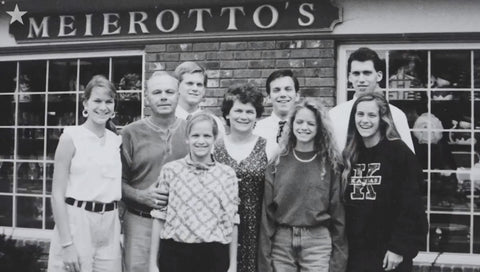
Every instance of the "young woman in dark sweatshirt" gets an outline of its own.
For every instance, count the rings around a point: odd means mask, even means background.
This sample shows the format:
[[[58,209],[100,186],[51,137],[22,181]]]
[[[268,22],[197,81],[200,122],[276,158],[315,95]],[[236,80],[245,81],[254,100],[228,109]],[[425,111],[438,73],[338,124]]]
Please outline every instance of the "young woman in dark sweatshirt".
[[[401,139],[393,123],[388,103],[381,93],[369,93],[358,97],[353,106],[350,116],[347,138],[347,144],[343,154],[345,167],[342,176],[345,187],[344,197],[346,214],[347,236],[349,243],[349,256],[347,272],[397,271],[412,271],[412,260],[417,254],[421,246],[425,241],[425,236],[428,229],[428,225],[420,195],[419,187],[423,180],[422,170],[414,154]]]
[[[280,156],[266,169],[264,201],[260,237],[258,272],[319,271],[335,271],[342,272],[346,269],[347,251],[347,246],[344,233],[344,208],[341,202],[340,170],[341,166],[341,160],[330,132],[326,114],[321,107],[313,103],[307,102],[296,107],[290,119],[286,135],[282,135]]]

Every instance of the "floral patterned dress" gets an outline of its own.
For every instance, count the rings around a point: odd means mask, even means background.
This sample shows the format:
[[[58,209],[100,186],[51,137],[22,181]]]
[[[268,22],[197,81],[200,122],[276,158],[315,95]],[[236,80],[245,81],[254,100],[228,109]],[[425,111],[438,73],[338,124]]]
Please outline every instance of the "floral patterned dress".
[[[257,262],[258,240],[261,217],[261,210],[263,198],[265,170],[267,166],[266,141],[264,138],[258,137],[257,141],[252,151],[246,158],[239,162],[232,158],[227,151],[223,139],[216,142],[214,150],[214,157],[216,161],[228,165],[234,169],[239,180],[239,191],[240,203],[239,207],[240,223],[238,230],[238,259],[237,272],[256,272],[257,268]]]

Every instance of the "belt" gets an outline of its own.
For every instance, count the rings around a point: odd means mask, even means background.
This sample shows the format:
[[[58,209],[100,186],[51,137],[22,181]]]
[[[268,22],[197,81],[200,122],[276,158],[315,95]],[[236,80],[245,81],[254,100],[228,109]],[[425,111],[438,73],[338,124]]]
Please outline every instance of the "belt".
[[[92,212],[97,212],[101,213],[109,211],[116,209],[118,205],[116,201],[109,203],[102,203],[98,202],[86,201],[77,200],[73,198],[69,197],[65,198],[65,203],[69,204],[69,205],[78,207],[82,207],[86,210]],[[86,204],[83,206],[84,202]]]
[[[127,209],[129,212],[134,214],[145,218],[150,218],[151,220],[152,216],[150,215],[150,211],[143,211],[139,210],[129,207],[127,207]]]

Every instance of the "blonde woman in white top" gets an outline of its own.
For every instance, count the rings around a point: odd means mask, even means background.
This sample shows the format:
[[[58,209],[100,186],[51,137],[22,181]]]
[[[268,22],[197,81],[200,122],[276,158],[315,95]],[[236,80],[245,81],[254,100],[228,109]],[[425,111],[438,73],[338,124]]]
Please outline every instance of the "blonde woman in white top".
[[[66,127],[60,139],[56,150],[52,194],[52,208],[56,224],[50,247],[48,271],[68,271],[72,272],[101,271],[121,271],[120,226],[118,215],[117,203],[121,198],[121,164],[119,148],[121,143],[121,137],[116,134],[115,128],[111,120],[114,116],[114,111],[116,91],[112,83],[102,76],[94,76],[85,89],[83,105],[84,109],[82,113],[86,120],[81,126]]]

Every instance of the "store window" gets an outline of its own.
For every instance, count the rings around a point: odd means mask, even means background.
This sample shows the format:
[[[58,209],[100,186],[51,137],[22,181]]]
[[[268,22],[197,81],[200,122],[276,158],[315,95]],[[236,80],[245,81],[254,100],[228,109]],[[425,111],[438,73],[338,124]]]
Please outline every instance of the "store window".
[[[54,155],[58,140],[65,126],[77,125],[84,123],[82,100],[83,91],[91,77],[98,74],[104,75],[112,81],[118,90],[118,97],[114,122],[120,129],[125,125],[141,118],[143,111],[142,97],[143,81],[143,54],[101,54],[96,56],[85,55],[54,56],[46,57],[32,56],[32,60],[22,56],[17,60],[0,61],[0,70],[2,74],[0,78],[0,227],[49,230],[53,228],[54,224],[50,202],[52,183]]]
[[[422,190],[424,203],[430,224],[430,231],[426,241],[424,251],[480,254],[480,50],[462,45],[423,44],[398,46],[388,45],[368,45],[377,52],[384,61],[383,73],[385,79],[379,84],[384,90],[389,102],[403,110],[407,117],[414,142],[416,155],[423,167],[424,181]],[[347,45],[339,47],[338,86],[343,86],[338,93],[339,102],[352,97],[354,92],[348,80],[347,62],[349,54],[361,46]]]

